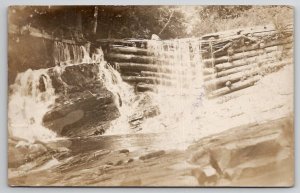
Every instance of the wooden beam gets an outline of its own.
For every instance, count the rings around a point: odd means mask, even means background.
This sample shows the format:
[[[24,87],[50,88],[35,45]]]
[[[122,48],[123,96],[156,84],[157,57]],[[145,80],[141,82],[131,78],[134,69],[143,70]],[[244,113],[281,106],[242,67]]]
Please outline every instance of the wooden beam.
[[[229,87],[227,87],[227,86],[213,91],[209,93],[207,97],[209,98],[213,98],[227,94],[232,92],[246,88],[252,86],[258,81],[262,78],[261,77],[260,75],[256,75],[256,76],[248,78],[248,79],[234,83]]]
[[[137,84],[136,88],[138,92],[142,92],[149,91],[156,92],[157,90],[156,86],[152,84],[148,84],[140,82],[140,83]]]
[[[148,56],[140,56],[132,54],[129,55],[125,54],[120,54],[110,53],[105,57],[108,61],[119,62],[132,62],[137,63],[150,64],[154,64],[157,60],[157,58],[156,57]]]
[[[123,47],[111,47],[109,51],[111,52],[124,54],[128,54],[143,55],[148,56],[153,55],[153,54],[149,52],[149,50],[141,48],[133,47],[121,46]]]
[[[246,65],[253,63],[257,63],[268,60],[279,60],[281,56],[282,51],[276,51],[272,52],[255,56],[254,57],[250,57],[245,59],[238,60],[231,62],[222,63],[215,66],[215,67],[218,73],[219,72],[233,68]]]
[[[145,83],[152,84],[169,85],[173,85],[174,83],[173,81],[161,78],[149,77],[145,77],[129,76],[122,76],[123,81],[135,83],[143,82]]]
[[[223,85],[228,81],[233,82],[243,79],[247,78],[247,77],[255,75],[267,68],[279,68],[288,64],[290,64],[292,63],[292,59],[288,59],[283,61],[277,62],[272,62],[264,65],[260,67],[258,66],[245,71],[240,71],[236,73],[231,74],[227,76],[225,76],[211,80],[207,81],[204,83],[204,87],[209,90],[211,89],[215,89]]]
[[[253,44],[248,46],[244,46],[236,48],[234,48],[234,54],[239,53],[245,52],[253,50],[262,49],[275,46],[281,45],[289,43],[293,43],[293,37],[291,36],[283,39],[278,39],[266,42],[262,45],[259,43]],[[225,52],[220,52],[215,54],[215,57],[219,57],[228,55],[227,51],[223,51]]]
[[[252,50],[244,52],[234,54],[233,56],[222,56],[217,58],[207,59],[203,60],[204,65],[208,67],[214,65],[212,64],[216,65],[222,63],[226,63],[226,62],[238,60],[251,57],[256,56],[260,54],[260,51],[256,50]],[[283,45],[284,49],[288,49],[292,48],[292,44],[290,43],[285,43],[287,44],[278,45],[270,47],[268,47],[264,49],[265,53],[268,53],[280,50],[279,48]]]

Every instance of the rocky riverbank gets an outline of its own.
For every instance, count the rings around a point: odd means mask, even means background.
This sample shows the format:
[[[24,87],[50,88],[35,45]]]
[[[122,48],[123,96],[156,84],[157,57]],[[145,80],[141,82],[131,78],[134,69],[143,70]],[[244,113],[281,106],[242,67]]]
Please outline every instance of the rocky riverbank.
[[[206,137],[194,143],[185,150],[156,150],[146,147],[151,147],[150,139],[158,137],[154,135],[126,136],[127,140],[144,140],[139,149],[134,150],[129,146],[117,142],[122,137],[113,137],[109,140],[102,137],[62,141],[46,145],[40,144],[35,147],[41,153],[34,155],[37,157],[26,164],[16,168],[17,165],[11,165],[9,172],[9,184],[15,186],[22,185],[71,186],[83,185],[100,186],[211,186],[270,186],[275,184],[279,186],[293,186],[293,167],[294,163],[293,140],[293,118],[282,118],[260,124],[251,124],[233,128],[219,134]],[[10,149],[10,154],[20,155],[20,147]],[[79,149],[78,140],[85,144],[84,149]],[[52,151],[43,151],[51,147]],[[106,146],[102,144],[107,142]]]

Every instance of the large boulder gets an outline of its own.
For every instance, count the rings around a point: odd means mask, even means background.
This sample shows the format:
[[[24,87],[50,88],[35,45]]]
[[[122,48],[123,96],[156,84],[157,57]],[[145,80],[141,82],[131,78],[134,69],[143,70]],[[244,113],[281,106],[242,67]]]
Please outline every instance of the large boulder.
[[[58,67],[48,70],[57,96],[55,103],[51,110],[44,116],[43,121],[44,125],[59,134],[59,135],[72,137],[79,136],[89,136],[94,134],[98,130],[105,131],[109,126],[109,122],[119,117],[119,111],[114,101],[115,99],[114,95],[106,88],[99,78],[99,64],[94,63],[90,64],[81,64],[63,67]]]
[[[196,177],[200,185],[214,185],[261,186],[291,186],[293,183],[294,156],[293,155],[293,120],[289,118],[286,118],[266,123],[238,127],[217,135],[205,138],[189,148],[193,153],[189,161],[192,164],[199,167],[194,169],[191,174]]]

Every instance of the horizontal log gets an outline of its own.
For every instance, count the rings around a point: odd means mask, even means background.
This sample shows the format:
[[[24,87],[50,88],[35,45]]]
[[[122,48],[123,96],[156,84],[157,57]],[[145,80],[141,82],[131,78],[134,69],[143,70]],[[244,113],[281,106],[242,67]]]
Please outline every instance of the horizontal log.
[[[138,43],[143,44],[141,43],[146,44],[150,41],[152,40],[142,39],[117,39],[110,38],[106,39],[98,39],[95,41],[101,44],[112,44],[110,43],[117,44],[126,44],[124,45],[130,44],[134,44]]]
[[[141,75],[144,76],[148,77],[146,76],[154,77],[163,78],[170,79],[174,79],[175,77],[173,74],[169,73],[156,72],[146,71],[141,71]]]
[[[223,32],[219,32],[215,34],[208,34],[208,35],[202,43],[202,49],[205,49],[210,50],[211,48],[210,46],[212,45],[214,50],[218,50],[222,51],[221,47],[223,49],[225,45],[232,42],[232,41],[237,42],[241,41],[243,38],[245,41],[252,42],[257,42],[261,39],[263,39],[267,36],[271,39],[272,37],[276,37],[279,34],[283,34],[284,32],[284,37],[281,37],[281,39],[284,39],[285,37],[292,36],[293,32],[293,26],[286,28],[284,31],[270,30],[265,29],[260,31],[254,32],[246,32],[245,29],[241,29],[232,33],[233,34],[229,35],[227,30],[226,32],[225,30],[226,36],[221,36],[223,35],[219,34]],[[251,34],[251,36],[247,35]]]
[[[273,52],[265,54],[264,54],[257,56],[247,58],[242,60],[238,60],[231,62],[222,63],[215,66],[215,67],[218,73],[219,72],[225,70],[226,70],[237,67],[247,65],[253,63],[260,62],[261,60],[264,61],[270,59],[280,59],[281,52],[279,51],[275,51],[277,52]]]
[[[279,61],[276,57],[266,57],[268,58],[261,59],[254,62],[249,63],[245,63],[245,65],[239,66],[225,70],[212,74],[211,74],[204,76],[204,81],[207,81],[215,78],[219,78],[225,76],[227,76],[234,73],[245,71],[258,66],[262,66],[269,63]]]
[[[263,64],[260,68],[264,70],[272,68],[277,68],[277,69],[285,66],[291,64],[293,64],[293,59],[291,58],[287,59],[281,61],[277,61],[272,63],[267,64]]]
[[[247,78],[248,76],[252,76],[257,74],[267,68],[272,68],[277,67],[275,68],[281,67],[285,65],[293,63],[291,59],[288,59],[283,61],[277,62],[273,62],[265,65],[261,67],[256,67],[249,70],[243,71],[244,72],[239,72],[232,74],[208,81],[207,80],[204,84],[204,87],[209,90],[219,88],[217,87],[224,85],[227,81],[234,82],[243,79]]]
[[[110,53],[104,58],[108,61],[117,62],[130,62],[137,63],[150,64],[154,64],[157,60],[157,58],[156,57],[148,56],[141,56],[130,54],[131,55],[121,54]]]
[[[260,75],[256,75],[256,76],[248,78],[248,79],[234,83],[229,87],[226,87],[228,86],[216,90],[209,93],[207,97],[209,98],[213,98],[227,94],[232,92],[246,88],[252,86],[258,81],[262,78],[261,77]]]
[[[130,76],[122,76],[123,81],[134,83],[145,82],[143,83],[154,84],[169,85],[173,85],[176,83],[173,81],[161,78],[150,77],[146,77]]]
[[[218,78],[239,72],[242,72],[253,68],[258,66],[260,64],[258,63],[250,63],[252,64],[237,67],[226,70],[205,76],[204,77],[204,81],[212,80],[213,79]],[[269,63],[268,62],[274,61],[276,60],[272,58],[268,58],[270,59],[267,59],[259,62],[263,65],[264,64],[263,62]]]
[[[151,91],[156,92],[157,90],[156,86],[152,84],[148,84],[140,82],[140,83],[137,84],[136,88],[138,92],[140,92]]]
[[[225,38],[233,36],[240,34],[246,35],[247,34],[252,34],[266,32],[275,31],[275,32],[277,31],[274,25],[273,24],[269,24],[267,25],[263,25],[251,27],[249,27],[238,29],[233,29],[219,32],[207,34],[200,37],[202,38],[200,39],[207,40],[211,38],[215,38],[216,39],[220,38]],[[287,30],[291,29],[289,28],[285,29]]]
[[[186,82],[191,81],[195,79],[196,79],[196,74],[192,72],[192,73],[181,72],[167,73],[158,72],[142,71],[141,74],[144,77],[151,77],[162,78],[175,81],[179,82],[188,83]]]
[[[149,52],[149,50],[141,48],[131,47],[123,46],[125,47],[114,47],[110,48],[109,52],[117,53],[128,54],[142,55],[147,56],[153,55],[153,53]]]
[[[225,63],[231,61],[239,60],[244,58],[253,57],[259,55],[260,55],[261,51],[264,51],[262,50],[253,50],[249,51],[235,54],[232,56],[224,56],[217,58],[207,59],[203,60],[203,64],[208,67],[214,65],[216,65],[221,63]],[[279,47],[283,47],[284,49],[284,50],[293,48],[291,43],[287,43],[287,44],[278,45],[270,47],[265,48],[264,52],[267,53],[268,53],[280,50],[281,48]]]
[[[158,68],[158,66],[154,65],[143,64],[139,63],[132,63],[118,62],[114,62],[114,64],[120,68],[122,72],[132,71],[136,72],[145,71],[157,72],[161,69],[163,70],[162,66],[161,68]],[[165,71],[170,72],[171,72],[168,67],[167,69],[165,66]]]
[[[294,29],[290,28],[283,31],[279,32],[276,30],[268,30],[251,33],[251,36],[249,36],[249,33],[245,33],[233,34],[230,36],[224,37],[226,36],[217,38],[216,36],[205,42],[204,47],[206,46],[209,49],[210,44],[212,44],[213,48],[220,48],[224,46],[226,44],[233,41],[237,41],[237,42],[243,39],[244,39],[245,42],[247,42],[251,43],[259,41],[259,40],[265,38],[267,35],[269,39],[270,38],[278,36],[278,34],[283,34],[284,32],[284,37],[280,37],[282,38],[290,36],[293,34],[293,30]]]
[[[262,49],[275,46],[280,45],[291,43],[293,43],[293,37],[291,36],[283,39],[279,39],[273,40],[266,42],[262,45],[258,43],[254,44],[241,46],[237,48],[233,48],[233,53],[235,54],[243,52],[247,52],[253,50]],[[215,59],[216,58],[224,56],[227,56],[228,54],[227,50],[225,50],[214,54]],[[211,53],[210,53],[205,57],[211,57]]]
[[[174,60],[178,53],[171,51],[162,51],[151,49],[146,49],[134,47],[122,46],[116,46],[118,47],[114,47],[110,48],[109,53],[114,54],[125,54],[141,56],[151,56],[157,59],[158,63],[160,61],[167,63],[170,61]],[[166,57],[167,59],[167,60],[165,59]]]
[[[173,73],[175,70],[185,72],[191,69],[187,66],[188,67],[183,67],[179,69],[177,69],[171,65],[167,66],[164,66],[156,64],[151,65],[138,63],[131,63],[115,62],[114,65],[120,68],[122,73],[125,72],[131,72],[129,71],[136,72],[147,71],[154,72],[169,73]],[[206,71],[208,74],[208,72],[212,73],[211,71],[215,70],[213,69],[207,69]]]
[[[207,75],[216,73],[216,69],[212,68],[204,68],[203,71],[203,75]]]
[[[166,66],[170,66],[173,65],[173,59],[168,56],[170,54],[166,53],[163,53],[164,56],[155,56],[154,54],[144,55],[125,54],[121,53],[114,53],[112,52],[106,55],[105,54],[105,59],[110,62],[117,62],[132,63],[151,64],[158,64]]]
[[[125,76],[142,76],[140,72],[128,71],[124,72],[122,72],[122,75]]]

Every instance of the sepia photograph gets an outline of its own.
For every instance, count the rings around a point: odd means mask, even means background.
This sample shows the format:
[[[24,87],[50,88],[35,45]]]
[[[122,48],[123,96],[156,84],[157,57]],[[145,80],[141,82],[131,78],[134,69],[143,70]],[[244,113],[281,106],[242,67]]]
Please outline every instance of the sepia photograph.
[[[7,135],[8,151],[7,177],[9,186],[87,187],[294,187],[294,7],[287,5],[125,5],[61,5],[37,6],[15,5],[8,7],[8,68]]]

